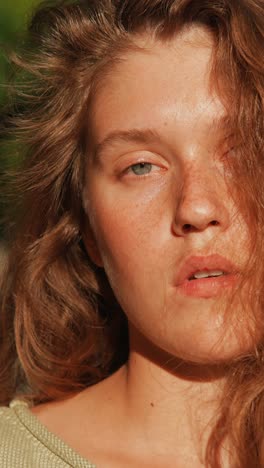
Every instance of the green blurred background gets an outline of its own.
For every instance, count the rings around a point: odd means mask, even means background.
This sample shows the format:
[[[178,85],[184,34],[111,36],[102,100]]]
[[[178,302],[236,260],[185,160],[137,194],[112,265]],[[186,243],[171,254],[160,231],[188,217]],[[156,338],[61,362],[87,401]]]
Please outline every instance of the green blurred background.
[[[16,46],[20,42],[24,32],[32,14],[33,9],[40,3],[40,0],[0,0],[0,108],[3,108],[6,98],[5,83],[9,73],[9,69],[7,55],[7,50]],[[0,183],[0,268],[1,270],[2,257],[1,253],[3,249],[2,247],[4,222],[3,214],[5,203],[3,195],[3,179],[1,176]],[[8,163],[7,159],[8,157],[4,145],[1,145],[0,154],[0,174],[4,174],[5,169]]]
[[[0,45],[1,43],[0,52],[0,83],[3,84],[7,73],[7,60],[3,51],[3,47],[8,46],[14,46],[19,40],[20,35],[24,31],[32,13],[32,9],[40,2],[37,0],[0,0]],[[2,102],[4,95],[3,87],[1,85],[0,90],[0,102]]]

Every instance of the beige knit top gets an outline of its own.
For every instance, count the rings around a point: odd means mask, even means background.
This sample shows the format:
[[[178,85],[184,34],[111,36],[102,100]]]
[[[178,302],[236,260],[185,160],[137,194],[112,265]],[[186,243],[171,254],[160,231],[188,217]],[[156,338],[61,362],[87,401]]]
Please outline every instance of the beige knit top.
[[[47,430],[40,422],[30,411],[26,402],[16,400],[11,403],[9,407],[0,407],[0,468],[64,468],[68,467],[81,468],[96,468],[96,466],[83,458],[56,436]]]

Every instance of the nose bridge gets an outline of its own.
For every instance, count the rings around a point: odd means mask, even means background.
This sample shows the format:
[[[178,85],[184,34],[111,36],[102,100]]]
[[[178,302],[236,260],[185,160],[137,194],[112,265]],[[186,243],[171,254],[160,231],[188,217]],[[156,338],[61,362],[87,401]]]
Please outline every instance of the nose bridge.
[[[186,232],[195,231],[201,231],[213,226],[217,226],[226,227],[228,220],[228,210],[226,204],[226,191],[223,182],[217,173],[216,168],[207,164],[202,165],[191,162],[185,169],[183,173],[183,178],[178,199],[174,223],[176,227],[176,231],[181,234]]]
[[[208,165],[203,165],[199,164],[199,166],[194,163],[192,164],[190,163],[186,168],[184,172],[183,182],[182,189],[182,202],[188,203],[190,201],[194,209],[196,205],[207,203],[211,205],[213,204],[213,199],[220,188],[216,170],[213,170],[213,168],[209,168]]]

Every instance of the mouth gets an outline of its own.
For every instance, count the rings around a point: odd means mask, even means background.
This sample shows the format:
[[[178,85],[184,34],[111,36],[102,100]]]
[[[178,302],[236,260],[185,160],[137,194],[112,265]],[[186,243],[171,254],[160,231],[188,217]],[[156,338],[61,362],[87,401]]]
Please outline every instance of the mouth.
[[[225,271],[217,270],[211,270],[213,271],[207,270],[201,270],[203,271],[198,271],[191,275],[188,279],[190,281],[198,280],[202,279],[211,278],[220,278],[220,277],[228,275],[229,273]]]
[[[236,267],[227,259],[219,255],[215,254],[216,255],[204,256],[193,256],[188,258],[183,265],[178,274],[175,283],[177,291],[186,296],[190,296],[200,298],[210,298],[224,294],[229,289],[235,286],[238,279],[238,272]]]

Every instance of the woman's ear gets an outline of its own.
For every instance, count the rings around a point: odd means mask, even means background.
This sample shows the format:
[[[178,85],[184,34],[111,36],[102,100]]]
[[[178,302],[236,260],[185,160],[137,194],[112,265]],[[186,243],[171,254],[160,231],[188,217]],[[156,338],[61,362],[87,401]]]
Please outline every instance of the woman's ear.
[[[95,238],[89,223],[87,222],[86,221],[82,234],[82,239],[87,252],[91,260],[95,265],[99,267],[103,267],[103,263],[100,252],[98,248],[97,242]]]

